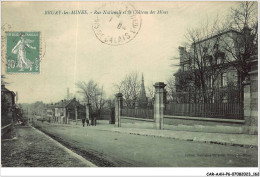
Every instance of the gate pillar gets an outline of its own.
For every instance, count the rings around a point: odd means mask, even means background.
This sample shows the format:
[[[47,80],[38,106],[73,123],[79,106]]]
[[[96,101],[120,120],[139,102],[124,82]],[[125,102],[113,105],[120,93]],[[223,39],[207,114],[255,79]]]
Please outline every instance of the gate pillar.
[[[76,105],[75,108],[75,116],[76,124],[77,126],[78,114],[78,109]]]
[[[257,56],[254,56],[249,59],[250,68],[248,80],[244,81],[244,116],[245,122],[247,129],[246,133],[250,134],[254,134],[257,135],[258,133],[258,60]]]
[[[155,96],[154,109],[154,116],[156,129],[163,129],[163,120],[164,104],[164,91],[165,93],[164,87],[167,85],[162,82],[158,82],[154,84],[155,90],[155,94],[154,98]]]
[[[115,124],[117,127],[121,127],[121,123],[120,116],[121,110],[120,110],[121,108],[121,104],[120,106],[122,97],[123,96],[122,93],[117,93],[115,96]]]

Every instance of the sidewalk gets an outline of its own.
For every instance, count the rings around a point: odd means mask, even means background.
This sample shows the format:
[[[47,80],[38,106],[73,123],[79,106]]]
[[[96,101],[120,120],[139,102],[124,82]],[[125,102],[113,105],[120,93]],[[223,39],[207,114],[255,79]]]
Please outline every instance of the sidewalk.
[[[10,140],[1,140],[1,146],[2,154],[1,163],[2,167],[91,167],[95,165],[65,147],[56,141],[55,141],[38,130],[32,127],[28,126],[17,126],[16,128],[17,134],[17,138]]]
[[[235,134],[213,133],[198,132],[182,131],[165,130],[147,129],[128,128],[122,127],[116,127],[115,125],[109,124],[103,121],[98,121],[97,126],[84,127],[84,128],[88,128],[100,130],[105,131],[110,131],[114,132],[130,134],[146,136],[150,136],[167,138],[174,139],[189,141],[208,143],[220,144],[227,145],[247,146],[251,147],[252,146],[257,147],[258,145],[258,136],[256,135],[240,134]],[[82,125],[74,125],[54,124],[56,125],[71,126],[76,127],[74,126],[82,127]]]

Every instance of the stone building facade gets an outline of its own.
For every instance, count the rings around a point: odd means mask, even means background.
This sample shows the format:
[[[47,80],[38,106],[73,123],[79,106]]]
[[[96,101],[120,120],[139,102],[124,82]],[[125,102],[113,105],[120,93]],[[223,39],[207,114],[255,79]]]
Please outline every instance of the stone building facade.
[[[60,123],[64,123],[68,124],[69,122],[69,120],[74,120],[81,119],[86,117],[86,110],[85,106],[81,104],[74,98],[70,100],[62,100],[59,102],[52,104],[47,105],[46,112],[48,121],[55,121]]]
[[[176,88],[178,102],[202,102],[204,101],[192,97],[191,94],[196,93],[193,95],[200,95],[201,92],[205,93],[206,91],[209,96],[209,102],[230,102],[234,95],[231,96],[227,94],[224,94],[224,92],[236,92],[237,99],[240,100],[241,96],[242,84],[243,78],[242,80],[241,73],[234,67],[235,63],[235,59],[229,53],[225,53],[223,47],[223,42],[219,39],[227,38],[227,39],[231,36],[238,35],[238,32],[234,30],[229,30],[221,33],[204,39],[192,44],[191,45],[188,50],[184,47],[179,46],[179,53],[180,59],[179,70],[173,75],[175,76]],[[201,77],[200,72],[204,72],[203,79],[205,81],[204,85],[204,89],[202,89]],[[235,46],[235,42],[230,39],[230,40],[226,40],[230,43]]]
[[[14,120],[15,98],[15,93],[12,91],[8,90],[5,86],[6,85],[1,85],[1,125],[2,127],[7,125],[13,122]]]

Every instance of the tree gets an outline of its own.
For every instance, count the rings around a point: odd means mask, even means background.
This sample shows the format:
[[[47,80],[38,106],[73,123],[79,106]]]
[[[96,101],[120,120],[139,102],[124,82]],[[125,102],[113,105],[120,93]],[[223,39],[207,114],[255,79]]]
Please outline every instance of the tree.
[[[141,85],[138,72],[132,72],[128,74],[127,74],[119,84],[115,84],[115,86],[123,95],[123,96],[125,103],[128,107],[132,107],[137,100]]]
[[[230,14],[227,19],[227,22],[225,23],[223,28],[234,29],[237,33],[232,35],[230,34],[228,38],[221,38],[223,45],[224,52],[229,56],[231,56],[226,59],[240,72],[240,78],[241,76],[240,82],[242,83],[248,75],[250,67],[250,63],[248,62],[252,56],[257,55],[258,47],[258,29],[257,2],[251,1],[244,2],[239,2],[237,8],[231,8]],[[229,42],[229,38],[232,39],[233,43]]]
[[[218,20],[216,19],[212,24],[206,23],[205,25],[201,25],[201,27],[188,30],[186,37],[188,41],[188,45],[186,45],[187,50],[184,57],[182,61],[187,63],[187,66],[183,68],[183,70],[179,72],[179,77],[186,77],[178,80],[181,82],[185,82],[186,91],[193,93],[199,96],[193,98],[195,102],[199,101],[203,101],[204,103],[211,102],[213,98],[214,91],[218,86],[218,81],[222,72],[229,67],[225,60],[225,55],[218,46],[219,46],[220,39],[221,35],[215,35],[219,33],[218,29]],[[184,84],[177,83],[181,86]]]
[[[105,107],[110,110],[114,108],[115,106],[115,100],[111,98],[107,99],[106,98]]]
[[[175,82],[175,78],[173,75],[169,77],[166,82],[167,98],[168,101],[172,102],[176,101],[176,87]]]
[[[154,85],[153,87],[154,83],[151,82],[147,87],[149,95],[149,96],[152,100],[154,98],[155,90]]]
[[[103,110],[104,106],[105,103],[103,86],[101,87],[99,87],[98,82],[97,84],[94,80],[90,80],[87,84],[85,81],[81,81],[77,83],[76,84],[79,90],[78,91],[83,97],[84,102],[89,103],[92,105],[92,108],[95,113],[100,117],[101,114]]]
[[[31,110],[33,114],[41,116],[39,115],[42,115],[42,113],[45,107],[45,105],[42,101],[38,101],[32,104],[31,105],[31,109],[29,110]]]

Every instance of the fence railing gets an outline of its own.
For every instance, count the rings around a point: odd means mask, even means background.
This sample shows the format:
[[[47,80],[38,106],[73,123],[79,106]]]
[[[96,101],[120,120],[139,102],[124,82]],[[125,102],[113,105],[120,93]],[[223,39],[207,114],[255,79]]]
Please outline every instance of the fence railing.
[[[131,117],[139,118],[148,119],[152,119],[154,118],[154,114],[153,109],[147,108],[125,108],[121,109],[121,114],[122,116]]]
[[[195,117],[221,118],[228,119],[243,119],[244,117],[243,111],[243,107],[242,103],[168,103],[170,104],[166,104],[166,108],[164,112],[165,115],[188,116]]]

